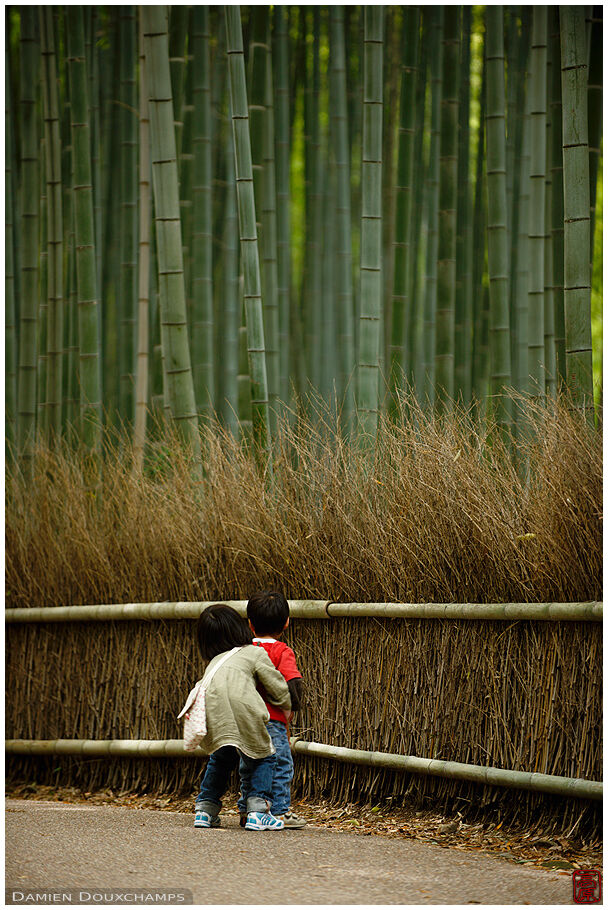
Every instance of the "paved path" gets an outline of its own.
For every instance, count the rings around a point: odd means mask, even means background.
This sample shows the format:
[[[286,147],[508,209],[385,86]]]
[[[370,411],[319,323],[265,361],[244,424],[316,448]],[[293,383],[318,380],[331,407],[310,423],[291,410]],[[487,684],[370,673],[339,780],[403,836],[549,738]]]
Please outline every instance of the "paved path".
[[[7,799],[6,804],[6,888],[23,893],[33,890],[137,891],[155,889],[191,891],[195,904],[500,904],[566,904],[571,902],[571,876],[517,865],[498,858],[430,845],[407,839],[357,835],[308,826],[301,831],[248,832],[239,828],[236,816],[225,816],[222,830],[195,830],[190,815],[174,812]]]

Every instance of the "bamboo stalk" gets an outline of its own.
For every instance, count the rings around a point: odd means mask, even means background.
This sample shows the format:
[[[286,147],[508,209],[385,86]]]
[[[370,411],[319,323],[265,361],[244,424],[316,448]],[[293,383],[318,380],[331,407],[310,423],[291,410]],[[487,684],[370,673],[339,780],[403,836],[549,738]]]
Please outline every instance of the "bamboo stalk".
[[[382,227],[382,165],[383,89],[382,81],[383,63],[383,30],[384,16],[383,7],[365,7],[364,46],[363,140],[361,179],[362,197],[360,248],[360,291],[357,408],[361,434],[375,439],[378,424],[382,299],[382,256],[381,249]]]
[[[438,415],[450,411],[454,394],[454,337],[455,315],[456,243],[458,134],[460,30],[460,10],[455,6],[446,6],[444,13],[444,28],[442,40],[443,75],[441,107],[437,272],[437,294],[435,352],[435,384],[436,388],[435,405]]]
[[[590,245],[589,151],[587,105],[580,100],[587,97],[588,70],[586,60],[584,8],[561,7],[560,14],[562,88],[562,124],[564,203],[564,291],[566,370],[568,391],[575,406],[593,423],[593,384],[591,338],[591,278],[588,253]]]
[[[526,772],[381,752],[354,749],[301,740],[293,736],[289,742],[294,753],[362,765],[393,769],[406,772],[458,779],[482,784],[549,793],[574,798],[601,800],[603,796],[603,782],[531,772]],[[109,757],[113,756],[145,758],[166,757],[201,758],[206,754],[199,748],[186,753],[182,739],[158,740],[71,740],[67,739],[49,740],[13,740],[5,740],[5,753],[16,755],[74,755],[84,757]]]
[[[511,381],[509,306],[509,281],[507,211],[505,105],[503,6],[492,6],[487,8],[487,35],[485,48],[487,65],[486,132],[486,167],[488,191],[488,261],[490,304],[490,360],[492,408],[506,439],[511,425],[511,402],[504,394]]]
[[[47,349],[46,406],[48,417],[48,429],[56,440],[61,436],[62,400],[64,290],[63,283],[63,234],[61,159],[61,146],[57,76],[57,66],[52,7],[39,7],[41,39],[43,99],[46,167],[47,205]]]
[[[578,621],[601,621],[603,614],[602,602],[566,603],[535,603],[483,604],[436,603],[416,604],[382,603],[338,603],[322,600],[290,601],[290,616],[294,619],[324,619],[338,617],[369,617],[413,619],[518,620]],[[165,619],[197,619],[203,609],[213,602],[171,602],[15,608],[5,610],[5,622],[36,622]],[[245,616],[247,601],[223,601]]]
[[[142,7],[152,154],[153,193],[156,227],[158,273],[161,307],[161,342],[165,364],[164,373],[172,417],[190,445],[194,455],[196,472],[200,473],[200,442],[188,343],[177,167],[177,160],[173,124],[173,104],[171,99],[166,12],[166,7]]]
[[[21,143],[20,154],[21,189],[19,202],[18,231],[20,252],[21,296],[17,310],[20,325],[18,335],[17,438],[21,461],[31,463],[36,429],[38,366],[38,317],[39,301],[46,300],[46,285],[42,273],[42,256],[46,254],[46,246],[39,245],[40,209],[40,177],[45,180],[42,151],[38,133],[36,104],[40,71],[39,61],[40,53],[36,31],[36,8],[24,7],[21,18],[20,53],[20,91],[19,104]]]
[[[529,180],[530,198],[528,225],[529,229],[528,318],[528,390],[533,397],[543,397],[545,389],[544,331],[545,293],[544,260],[545,246],[545,193],[547,96],[546,87],[547,53],[547,8],[534,6],[533,12],[529,91],[531,107],[530,132],[530,176]]]
[[[137,354],[135,393],[134,459],[137,471],[143,470],[149,392],[150,273],[151,209],[151,173],[149,135],[149,117],[148,90],[142,18],[140,14],[138,23],[139,69],[140,78],[139,97],[140,116],[139,121],[139,220],[138,293]]]
[[[267,373],[258,242],[256,220],[251,150],[242,31],[239,7],[225,6],[231,115],[235,160],[243,284],[251,396],[253,434],[260,452],[265,452],[270,470],[271,443]]]

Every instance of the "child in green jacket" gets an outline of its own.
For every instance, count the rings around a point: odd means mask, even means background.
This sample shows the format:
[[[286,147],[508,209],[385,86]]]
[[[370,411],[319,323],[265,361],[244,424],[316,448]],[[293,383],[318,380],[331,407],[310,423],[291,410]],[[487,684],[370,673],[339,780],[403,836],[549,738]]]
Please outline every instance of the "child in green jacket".
[[[210,756],[195,805],[195,828],[219,827],[222,797],[227,789],[232,771],[240,764],[242,781],[246,781],[247,820],[244,828],[250,830],[281,830],[285,823],[271,815],[272,789],[276,758],[275,750],[266,727],[269,716],[268,709],[256,688],[258,684],[263,688],[269,701],[288,714],[292,710],[288,685],[263,649],[253,645],[251,633],[245,622],[233,608],[223,604],[214,604],[203,611],[198,621],[197,636],[202,657],[210,661],[209,670],[227,652],[238,646],[237,651],[226,660],[213,676],[207,688],[205,697],[207,732],[200,745]]]

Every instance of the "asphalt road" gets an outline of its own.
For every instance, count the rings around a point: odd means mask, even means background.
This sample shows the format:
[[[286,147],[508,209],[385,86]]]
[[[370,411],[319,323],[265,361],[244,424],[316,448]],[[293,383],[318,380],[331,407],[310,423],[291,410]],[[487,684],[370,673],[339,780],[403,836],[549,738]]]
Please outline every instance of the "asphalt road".
[[[6,871],[7,903],[25,903],[33,889],[56,893],[72,892],[75,903],[81,892],[92,897],[86,903],[100,903],[99,894],[132,894],[155,890],[192,893],[194,904],[281,905],[297,904],[492,905],[556,905],[572,903],[571,876],[517,865],[499,858],[430,845],[407,839],[360,835],[309,826],[297,831],[251,832],[240,829],[235,815],[224,816],[222,829],[194,830],[192,816],[176,812],[10,799],[6,801]],[[120,905],[122,898],[110,902]]]

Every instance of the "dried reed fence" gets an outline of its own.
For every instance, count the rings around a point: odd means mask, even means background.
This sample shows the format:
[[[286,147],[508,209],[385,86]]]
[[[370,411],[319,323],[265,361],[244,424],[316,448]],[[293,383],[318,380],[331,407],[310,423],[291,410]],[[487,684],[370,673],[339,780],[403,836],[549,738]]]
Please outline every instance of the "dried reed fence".
[[[339,746],[595,780],[601,779],[601,623],[562,623],[526,621],[339,619],[329,621],[295,620],[289,636],[308,682],[305,708],[291,734]],[[6,736],[17,739],[174,739],[181,734],[176,718],[185,693],[203,668],[195,646],[192,621],[8,624]],[[342,802],[388,799],[399,805],[432,805],[471,816],[495,811],[515,821],[589,830],[602,824],[598,805],[521,791],[505,791],[460,781],[400,773],[393,770],[345,765],[307,756],[296,758],[296,794]],[[8,761],[8,776],[94,788],[190,793],[202,773],[198,762],[188,759],[13,758]]]
[[[205,477],[194,485],[186,458],[167,430],[150,445],[145,472],[136,474],[127,443],[106,452],[101,485],[91,488],[84,458],[66,449],[38,451],[31,478],[9,469],[6,487],[6,603],[12,609],[68,604],[245,600],[253,590],[280,586],[290,600],[324,598],[336,602],[492,603],[600,601],[602,594],[602,436],[558,403],[534,414],[535,433],[518,443],[518,471],[500,446],[462,412],[443,420],[427,417],[408,401],[406,419],[381,425],[373,459],[345,441],[326,415],[283,423],[276,448],[273,487],[263,482],[253,456],[214,425],[204,429]],[[601,778],[601,631],[598,623],[424,619],[335,618],[330,621],[295,620],[292,641],[309,684],[306,705],[294,734],[334,745],[593,779]],[[6,735],[10,738],[170,739],[179,735],[175,717],[191,682],[201,671],[189,621],[17,624],[8,626]],[[561,828],[599,826],[597,806],[555,798],[306,758],[297,762],[296,793],[343,802],[369,798],[437,805],[469,813],[507,810],[512,819],[547,821]],[[199,773],[191,760],[126,761],[13,758],[7,773],[95,788],[191,791]]]

